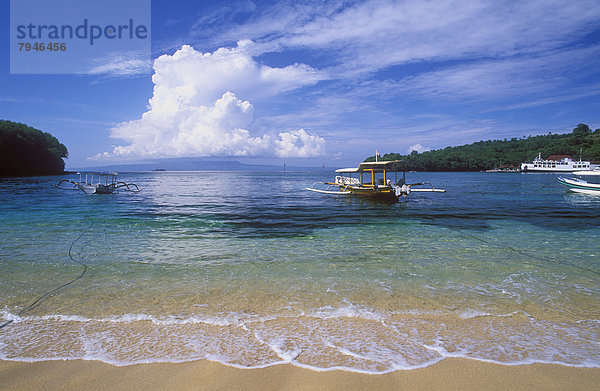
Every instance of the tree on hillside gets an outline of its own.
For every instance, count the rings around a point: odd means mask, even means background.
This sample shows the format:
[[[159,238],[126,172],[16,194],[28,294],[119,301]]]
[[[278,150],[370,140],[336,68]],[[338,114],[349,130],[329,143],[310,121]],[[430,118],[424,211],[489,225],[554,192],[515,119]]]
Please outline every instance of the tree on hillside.
[[[20,123],[9,121],[0,120],[0,176],[21,176],[44,175],[53,175],[63,173],[65,164],[63,158],[68,158],[68,152],[66,147],[50,134]]]
[[[407,169],[412,170],[439,171],[475,171],[502,167],[519,167],[521,162],[530,161],[540,154],[545,158],[551,155],[570,155],[577,159],[581,150],[585,160],[600,161],[600,131],[593,133],[587,124],[579,124],[570,134],[552,134],[537,136],[531,136],[520,139],[479,141],[472,144],[419,153],[413,151],[408,155],[401,155],[397,153],[385,154],[382,159],[389,160],[404,160],[407,164]],[[365,161],[372,161],[375,157],[369,157]]]
[[[578,124],[576,128],[573,129],[573,133],[581,133],[585,135],[586,135],[592,132],[591,131],[590,127],[586,124]]]
[[[581,140],[591,133],[591,130],[587,124],[578,124],[576,128],[574,128],[572,133],[574,137],[578,140]]]

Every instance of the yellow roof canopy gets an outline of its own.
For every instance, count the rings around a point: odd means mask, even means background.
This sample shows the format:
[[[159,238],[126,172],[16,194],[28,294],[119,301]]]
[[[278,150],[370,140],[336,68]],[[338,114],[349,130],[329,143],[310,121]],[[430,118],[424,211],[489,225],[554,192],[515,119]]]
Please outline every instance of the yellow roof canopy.
[[[334,172],[339,173],[354,173],[363,171],[367,170],[371,170],[379,172],[388,171],[397,171],[403,169],[402,165],[404,162],[400,160],[396,160],[394,161],[386,161],[370,162],[366,162],[360,163],[358,168],[346,168],[338,169]]]
[[[343,168],[335,170],[336,173],[354,173],[359,172],[359,168]]]

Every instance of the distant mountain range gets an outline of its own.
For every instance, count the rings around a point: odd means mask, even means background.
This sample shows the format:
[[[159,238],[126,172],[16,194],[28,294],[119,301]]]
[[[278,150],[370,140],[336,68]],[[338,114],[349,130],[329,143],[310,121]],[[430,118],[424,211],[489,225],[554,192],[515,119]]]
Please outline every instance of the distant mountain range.
[[[144,163],[108,165],[104,166],[71,168],[70,171],[108,171],[131,172],[160,171],[271,171],[275,172],[290,171],[320,171],[329,169],[318,167],[304,167],[277,165],[246,164],[233,160],[213,160],[205,158],[166,158]]]

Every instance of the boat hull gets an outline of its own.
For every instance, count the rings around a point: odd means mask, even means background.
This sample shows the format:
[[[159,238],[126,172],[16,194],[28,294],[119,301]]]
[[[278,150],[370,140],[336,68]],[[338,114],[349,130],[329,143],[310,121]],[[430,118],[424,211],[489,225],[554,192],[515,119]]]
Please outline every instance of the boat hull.
[[[559,176],[558,180],[561,184],[565,185],[569,191],[586,194],[600,195],[600,184],[587,182],[587,181],[576,179],[572,179],[560,177]]]
[[[112,185],[113,184],[108,185],[104,185],[98,184],[95,191],[95,194],[112,194],[115,190],[116,186]]]
[[[525,166],[525,167],[521,169],[521,172],[527,173],[525,172],[534,173],[534,172],[541,173],[572,173],[577,170],[580,170],[575,168],[569,169],[570,168],[563,169],[559,169],[537,168],[532,168]]]
[[[78,188],[86,194],[94,194],[96,191],[96,186],[94,185],[85,184],[81,184],[77,186],[79,187]]]
[[[112,194],[115,190],[115,186],[113,185],[91,184],[81,184],[77,187],[86,194]]]
[[[393,202],[398,202],[399,197],[392,188],[387,187],[377,189],[370,187],[363,187],[347,186],[349,187],[344,187],[345,191],[348,191],[352,194],[364,197],[367,197],[379,200]]]

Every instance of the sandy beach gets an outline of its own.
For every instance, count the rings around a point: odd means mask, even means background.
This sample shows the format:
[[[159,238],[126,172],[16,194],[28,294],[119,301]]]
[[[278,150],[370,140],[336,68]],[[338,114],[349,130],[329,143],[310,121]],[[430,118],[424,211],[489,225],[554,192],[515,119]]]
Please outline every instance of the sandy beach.
[[[261,369],[239,369],[204,360],[194,362],[174,364],[143,364],[127,366],[114,366],[100,362],[76,360],[70,361],[50,361],[33,363],[0,361],[0,382],[2,390],[100,390],[104,389],[153,390],[171,389],[182,390],[360,390],[368,389],[387,390],[409,389],[414,390],[586,390],[598,389],[600,382],[600,369],[579,368],[542,364],[514,366],[507,366],[463,359],[446,359],[435,365],[421,369],[395,372],[383,375],[371,375],[339,371],[319,372],[288,365],[279,365]]]

